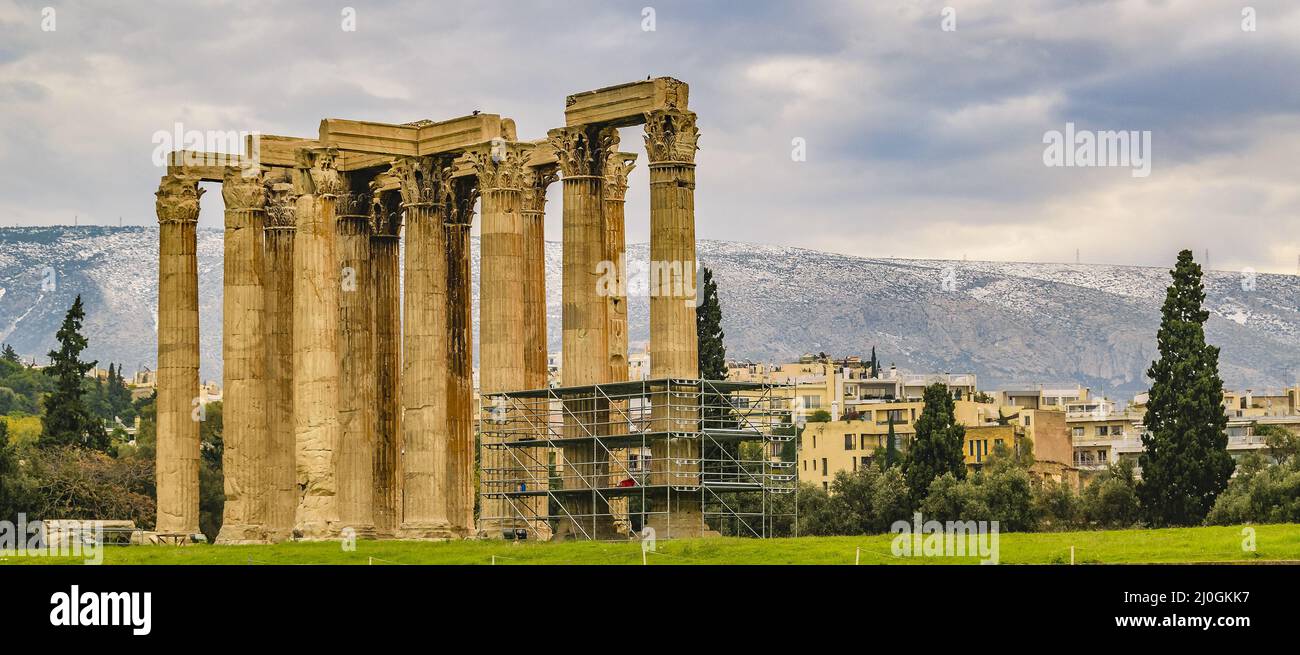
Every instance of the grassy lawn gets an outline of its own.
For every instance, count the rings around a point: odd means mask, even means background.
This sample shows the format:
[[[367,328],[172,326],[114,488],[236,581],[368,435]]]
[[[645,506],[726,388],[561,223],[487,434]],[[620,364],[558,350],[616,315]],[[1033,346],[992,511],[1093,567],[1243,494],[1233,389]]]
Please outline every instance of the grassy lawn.
[[[338,542],[292,543],[258,546],[218,546],[214,545],[106,547],[103,562],[107,564],[460,564],[497,565],[547,564],[642,564],[642,554],[638,542],[606,543],[583,542],[514,544],[500,541],[465,541],[441,543],[387,541],[358,541],[354,552],[343,551]],[[1300,524],[1254,526],[1256,551],[1243,551],[1242,527],[1211,527],[1146,530],[1000,534],[1000,562],[1004,564],[1069,564],[1070,546],[1074,546],[1076,563],[1108,563],[1260,561],[1300,560]],[[895,557],[891,551],[892,534],[854,537],[814,537],[762,540],[734,538],[660,541],[656,552],[647,555],[649,565],[701,564],[853,564],[859,547],[861,564],[975,564],[979,558]],[[26,564],[81,563],[81,559],[0,555],[0,564]]]

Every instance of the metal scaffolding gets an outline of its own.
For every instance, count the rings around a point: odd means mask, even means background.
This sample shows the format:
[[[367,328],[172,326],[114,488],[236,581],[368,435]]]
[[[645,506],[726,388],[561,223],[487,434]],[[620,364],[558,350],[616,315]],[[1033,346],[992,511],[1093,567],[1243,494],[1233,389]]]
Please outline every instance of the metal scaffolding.
[[[776,384],[683,379],[659,379],[490,394],[484,398],[479,422],[481,525],[508,538],[561,538],[604,539],[639,538],[656,525],[659,536],[675,534],[671,521],[701,520],[700,534],[768,537],[774,521],[793,517],[793,501],[776,506],[774,496],[794,493],[798,484],[795,462],[782,460],[793,432],[775,429],[791,424],[787,388]]]

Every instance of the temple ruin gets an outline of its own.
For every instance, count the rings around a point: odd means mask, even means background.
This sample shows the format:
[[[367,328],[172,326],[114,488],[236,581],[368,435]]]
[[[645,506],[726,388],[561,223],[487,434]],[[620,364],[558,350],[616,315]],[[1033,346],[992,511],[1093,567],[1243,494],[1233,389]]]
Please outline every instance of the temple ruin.
[[[519,141],[511,119],[485,112],[448,120],[393,124],[326,118],[315,138],[258,135],[239,161],[209,153],[175,152],[157,194],[159,235],[157,528],[161,535],[192,534],[199,530],[199,351],[196,236],[202,182],[219,182],[225,204],[224,315],[223,319],[225,512],[219,543],[248,543],[339,538],[346,529],[361,537],[417,539],[564,535],[609,538],[637,521],[628,516],[644,510],[661,537],[706,535],[701,497],[686,491],[702,487],[705,402],[673,402],[670,398],[728,399],[739,393],[761,396],[763,389],[705,387],[696,379],[694,163],[698,133],[684,82],[659,78],[567,96],[564,124],[537,141]],[[645,163],[650,173],[650,249],[652,261],[671,263],[650,303],[650,377],[642,393],[610,397],[602,385],[628,383],[626,299],[621,292],[603,292],[595,271],[624,259],[623,195],[638,154],[620,151],[618,128],[644,125]],[[563,394],[548,389],[544,246],[546,189],[557,179],[563,187]],[[476,482],[475,426],[480,422],[473,386],[469,233],[476,205],[481,221],[479,372],[483,417],[495,432],[484,436]],[[639,510],[600,489],[621,488],[620,458],[634,445],[650,454],[644,461],[666,489],[662,497],[643,490]],[[545,408],[517,406],[512,393],[544,399]],[[578,487],[549,490],[548,480],[577,477]],[[760,441],[728,415],[728,430]],[[617,417],[642,416],[640,426]]]

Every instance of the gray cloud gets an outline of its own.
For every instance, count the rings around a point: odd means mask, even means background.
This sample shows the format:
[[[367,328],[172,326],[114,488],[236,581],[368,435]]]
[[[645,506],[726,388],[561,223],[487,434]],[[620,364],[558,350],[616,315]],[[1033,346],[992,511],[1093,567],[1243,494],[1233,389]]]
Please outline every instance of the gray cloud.
[[[1073,260],[1076,248],[1085,261],[1167,266],[1178,248],[1211,249],[1213,267],[1295,273],[1300,195],[1293,172],[1300,139],[1300,88],[1292,80],[1300,58],[1300,10],[1283,1],[1251,2],[1258,11],[1258,32],[1242,32],[1240,7],[1220,3],[1013,1],[783,2],[415,2],[125,2],[0,2],[0,224],[103,223],[151,224],[158,169],[151,164],[152,134],[180,122],[191,129],[311,135],[323,116],[395,122],[456,116],[477,109],[513,117],[523,138],[538,138],[561,121],[565,94],[654,75],[673,75],[689,82],[702,131],[697,200],[700,238],[733,238],[867,255],[1046,261]],[[1155,153],[1151,177],[1134,180],[1125,170],[1044,168],[1042,134],[1068,122],[1095,130],[1151,130]],[[640,166],[629,191],[629,238],[646,239],[646,172]],[[204,225],[220,224],[220,197],[205,197]],[[940,31],[940,12],[946,4],[957,8],[958,31]],[[641,10],[647,3],[656,9],[657,31],[641,31]],[[41,8],[57,9],[58,31],[40,31]],[[791,138],[807,139],[807,162],[790,161]],[[340,9],[356,8],[358,31],[340,30]],[[638,130],[624,130],[624,143],[639,144]]]

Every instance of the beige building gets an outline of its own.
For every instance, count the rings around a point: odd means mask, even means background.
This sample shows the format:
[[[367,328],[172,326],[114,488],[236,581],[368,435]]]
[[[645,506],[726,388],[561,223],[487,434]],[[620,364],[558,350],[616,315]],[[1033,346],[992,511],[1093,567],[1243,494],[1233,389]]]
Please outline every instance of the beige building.
[[[1128,459],[1136,466],[1143,448],[1141,437],[1145,430],[1144,422],[1147,397],[1146,393],[1137,395],[1134,402],[1122,408],[1104,398],[1075,402],[1067,405],[1066,417],[1074,452],[1074,466],[1086,473],[1103,470],[1112,464]],[[1259,426],[1278,425],[1300,434],[1300,385],[1291,388],[1255,393],[1251,389],[1244,392],[1224,391],[1223,407],[1227,418],[1228,450],[1236,459],[1249,452],[1264,450],[1267,446],[1265,438],[1255,434]]]
[[[925,404],[918,399],[862,405],[855,416],[827,422],[808,423],[802,432],[798,465],[800,480],[822,486],[826,491],[838,471],[855,471],[874,462],[885,446],[891,419],[900,451],[908,448],[915,435],[914,424]],[[1036,462],[1030,470],[1036,477],[1074,483],[1078,479],[1072,463],[1072,447],[1066,431],[1064,411],[1011,408],[968,400],[955,400],[954,418],[967,429],[963,449],[967,466],[972,469],[979,468],[999,444],[1014,449],[1025,439],[1032,445]]]

